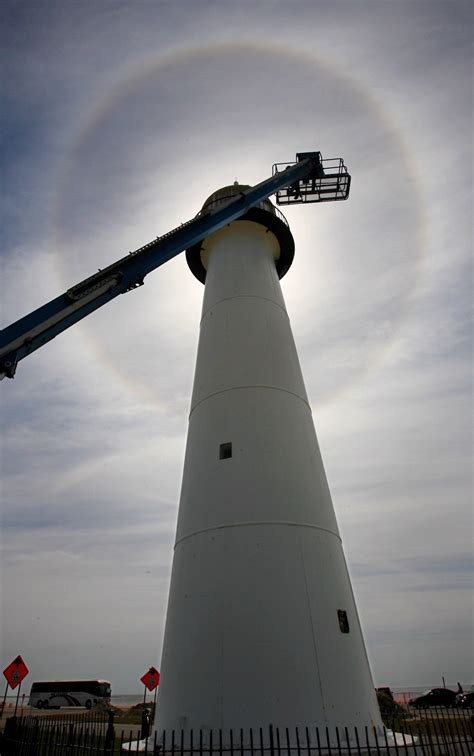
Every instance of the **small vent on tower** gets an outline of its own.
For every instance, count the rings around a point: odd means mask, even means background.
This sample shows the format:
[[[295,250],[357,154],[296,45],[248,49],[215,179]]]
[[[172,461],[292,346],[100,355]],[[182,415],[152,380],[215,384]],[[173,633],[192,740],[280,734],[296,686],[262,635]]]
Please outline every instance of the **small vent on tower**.
[[[220,460],[232,458],[232,443],[228,442],[226,443],[220,444],[219,453],[219,458]]]
[[[342,633],[349,633],[349,624],[347,616],[347,612],[343,610],[338,610],[337,615],[338,613],[338,616],[339,626]]]

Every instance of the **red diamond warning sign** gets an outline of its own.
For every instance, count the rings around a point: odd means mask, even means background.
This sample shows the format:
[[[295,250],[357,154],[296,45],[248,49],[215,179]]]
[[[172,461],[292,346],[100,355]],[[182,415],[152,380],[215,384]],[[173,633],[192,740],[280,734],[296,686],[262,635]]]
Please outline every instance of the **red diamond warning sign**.
[[[25,678],[29,671],[21,656],[19,655],[7,666],[3,673],[8,683],[12,689],[16,688],[22,681]]]
[[[143,684],[147,687],[149,691],[153,690],[158,686],[160,678],[160,674],[158,670],[152,666],[140,679]]]

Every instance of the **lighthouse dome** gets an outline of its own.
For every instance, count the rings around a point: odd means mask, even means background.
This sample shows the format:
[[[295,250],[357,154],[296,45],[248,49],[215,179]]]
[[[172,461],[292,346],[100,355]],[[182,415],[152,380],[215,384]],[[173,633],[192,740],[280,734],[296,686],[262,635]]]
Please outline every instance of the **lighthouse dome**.
[[[235,221],[252,221],[264,226],[275,235],[279,245],[279,252],[276,258],[275,262],[279,278],[284,276],[292,263],[294,255],[294,241],[285,216],[274,206],[270,200],[265,199],[250,208]],[[205,215],[213,211],[249,189],[251,185],[243,185],[235,181],[234,184],[225,186],[212,193],[205,201],[200,212],[201,215]],[[204,284],[206,279],[206,263],[202,252],[204,239],[186,250],[186,258],[189,266],[194,275]]]

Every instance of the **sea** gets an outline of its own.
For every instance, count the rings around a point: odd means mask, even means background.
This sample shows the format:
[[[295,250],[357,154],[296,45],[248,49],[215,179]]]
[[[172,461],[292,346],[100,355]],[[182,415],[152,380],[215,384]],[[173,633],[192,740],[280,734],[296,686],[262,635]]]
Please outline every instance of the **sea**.
[[[407,686],[389,686],[396,701],[402,704],[431,688],[440,687],[446,687],[454,690],[458,690],[458,682],[447,682],[442,680],[432,684]],[[144,701],[144,692],[139,693],[125,693],[113,694],[111,700],[112,705],[120,707],[131,707]],[[21,692],[17,703],[26,705],[28,701],[29,691],[26,693]],[[15,705],[17,698],[17,694],[10,693],[6,698],[6,704]],[[147,702],[154,702],[154,692],[151,693],[147,692],[146,697]],[[461,682],[462,687],[466,691],[471,689],[472,683],[465,683]]]

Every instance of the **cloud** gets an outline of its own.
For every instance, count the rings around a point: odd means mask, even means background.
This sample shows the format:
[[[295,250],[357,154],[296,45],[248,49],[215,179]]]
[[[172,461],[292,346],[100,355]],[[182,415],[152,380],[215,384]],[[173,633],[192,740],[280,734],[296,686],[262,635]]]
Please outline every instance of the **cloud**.
[[[435,683],[442,674],[461,679],[470,662],[466,566],[472,544],[471,324],[470,133],[467,3],[394,5],[357,4],[271,4],[271,8],[239,3],[118,4],[3,4],[7,59],[4,177],[6,185],[3,320],[10,323],[122,255],[191,217],[215,188],[237,180],[255,183],[270,174],[272,163],[292,160],[297,150],[321,149],[325,157],[344,156],[354,179],[349,202],[287,209],[297,247],[294,265],[282,282],[377,681],[395,685]],[[22,650],[35,677],[103,674],[123,693],[136,688],[140,672],[159,662],[203,287],[191,275],[182,255],[146,278],[144,287],[117,299],[22,362],[14,381],[3,381],[4,570],[2,624],[5,660]]]

